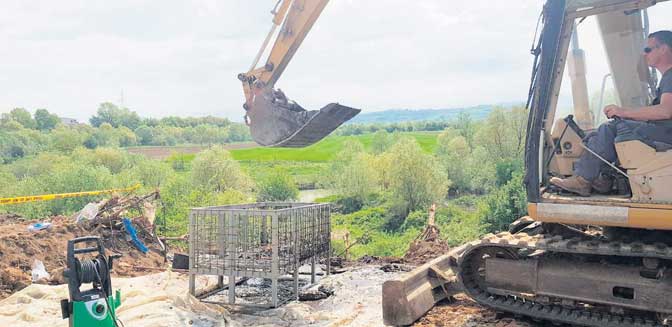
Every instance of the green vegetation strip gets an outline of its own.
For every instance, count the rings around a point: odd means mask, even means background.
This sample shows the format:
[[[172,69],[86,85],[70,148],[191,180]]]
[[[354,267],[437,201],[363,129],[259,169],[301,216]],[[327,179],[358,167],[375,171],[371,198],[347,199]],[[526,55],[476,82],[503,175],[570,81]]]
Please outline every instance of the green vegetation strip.
[[[233,158],[239,161],[304,161],[323,162],[331,160],[338,154],[347,140],[357,140],[361,142],[367,150],[370,148],[374,134],[365,134],[354,136],[336,136],[328,137],[321,141],[315,144],[305,148],[271,148],[261,147],[230,150]],[[423,150],[428,153],[433,153],[437,145],[438,132],[405,132],[398,135],[402,136],[406,136],[415,138]]]

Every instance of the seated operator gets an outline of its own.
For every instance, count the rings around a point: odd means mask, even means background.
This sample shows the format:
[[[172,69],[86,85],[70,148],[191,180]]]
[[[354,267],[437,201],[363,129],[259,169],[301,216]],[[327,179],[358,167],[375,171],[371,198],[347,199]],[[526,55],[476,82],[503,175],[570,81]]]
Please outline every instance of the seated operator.
[[[639,108],[628,108],[611,105],[606,106],[603,111],[608,118],[619,117],[623,119],[611,120],[602,124],[587,140],[587,147],[609,162],[615,162],[617,158],[616,150],[614,145],[616,136],[626,133],[632,133],[640,140],[650,145],[655,141],[667,143],[672,143],[672,31],[663,31],[653,32],[648,36],[647,45],[644,49],[643,54],[648,65],[657,69],[662,75],[655,99],[652,105]],[[593,189],[599,192],[604,193],[611,189],[611,182],[598,177],[601,170],[607,165],[590,152],[585,151],[576,163],[573,176],[564,179],[555,177],[549,179],[551,183],[565,190],[584,196],[589,196]]]

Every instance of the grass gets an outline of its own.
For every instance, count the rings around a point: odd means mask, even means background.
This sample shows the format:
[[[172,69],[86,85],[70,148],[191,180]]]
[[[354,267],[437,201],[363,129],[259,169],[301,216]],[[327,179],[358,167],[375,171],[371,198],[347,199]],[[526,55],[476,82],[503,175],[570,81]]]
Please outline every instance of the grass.
[[[354,136],[330,136],[317,143],[305,148],[267,148],[261,147],[242,149],[236,149],[230,150],[234,159],[241,161],[296,161],[325,162],[333,159],[342,148],[345,141],[349,139],[356,139],[362,143],[366,149],[370,148],[374,133]],[[436,149],[438,132],[404,132],[399,134],[403,136],[410,136],[415,138],[423,150],[427,152],[432,152]]]

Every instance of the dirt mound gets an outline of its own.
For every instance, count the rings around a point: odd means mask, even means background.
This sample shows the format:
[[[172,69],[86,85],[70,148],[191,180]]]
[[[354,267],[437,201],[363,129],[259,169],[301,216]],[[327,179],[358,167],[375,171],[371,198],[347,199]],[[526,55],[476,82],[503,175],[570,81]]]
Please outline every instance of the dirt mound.
[[[496,313],[479,305],[464,295],[457,295],[454,302],[443,302],[437,305],[433,308],[412,326],[417,327],[442,326],[461,327],[530,327],[543,326],[523,318],[518,319]]]
[[[421,265],[435,258],[448,253],[450,246],[443,240],[439,239],[435,239],[430,241],[421,240],[417,240],[412,243],[403,258],[403,261],[410,264]]]
[[[127,235],[124,231],[111,228],[94,228],[85,224],[76,224],[72,218],[59,216],[40,221],[27,221],[17,216],[5,215],[0,217],[0,257],[2,261],[0,268],[0,299],[4,298],[13,293],[31,284],[31,271],[34,260],[42,261],[47,271],[51,275],[50,284],[61,284],[66,282],[62,275],[66,263],[67,241],[81,236],[101,236],[108,256],[114,254],[121,254],[120,258],[114,261],[113,276],[136,276],[156,272],[157,268],[161,268],[166,266],[160,247],[155,238],[144,229],[139,227],[144,223],[142,219],[135,218],[132,223],[138,230],[138,238],[148,247],[148,252],[144,254],[139,250],[127,239]],[[32,223],[49,221],[53,224],[49,229],[29,232],[28,228]]]

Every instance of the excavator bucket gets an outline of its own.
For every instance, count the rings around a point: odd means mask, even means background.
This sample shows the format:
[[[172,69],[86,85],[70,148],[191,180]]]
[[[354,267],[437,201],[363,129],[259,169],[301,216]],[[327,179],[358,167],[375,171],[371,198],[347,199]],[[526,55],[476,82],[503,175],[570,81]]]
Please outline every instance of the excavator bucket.
[[[340,105],[336,103],[331,103],[319,110],[308,111],[293,102],[287,100],[281,90],[266,89],[256,96],[251,107],[247,112],[251,135],[254,141],[263,146],[276,147],[304,147],[317,142],[326,136],[342,124],[358,114],[360,110]]]

